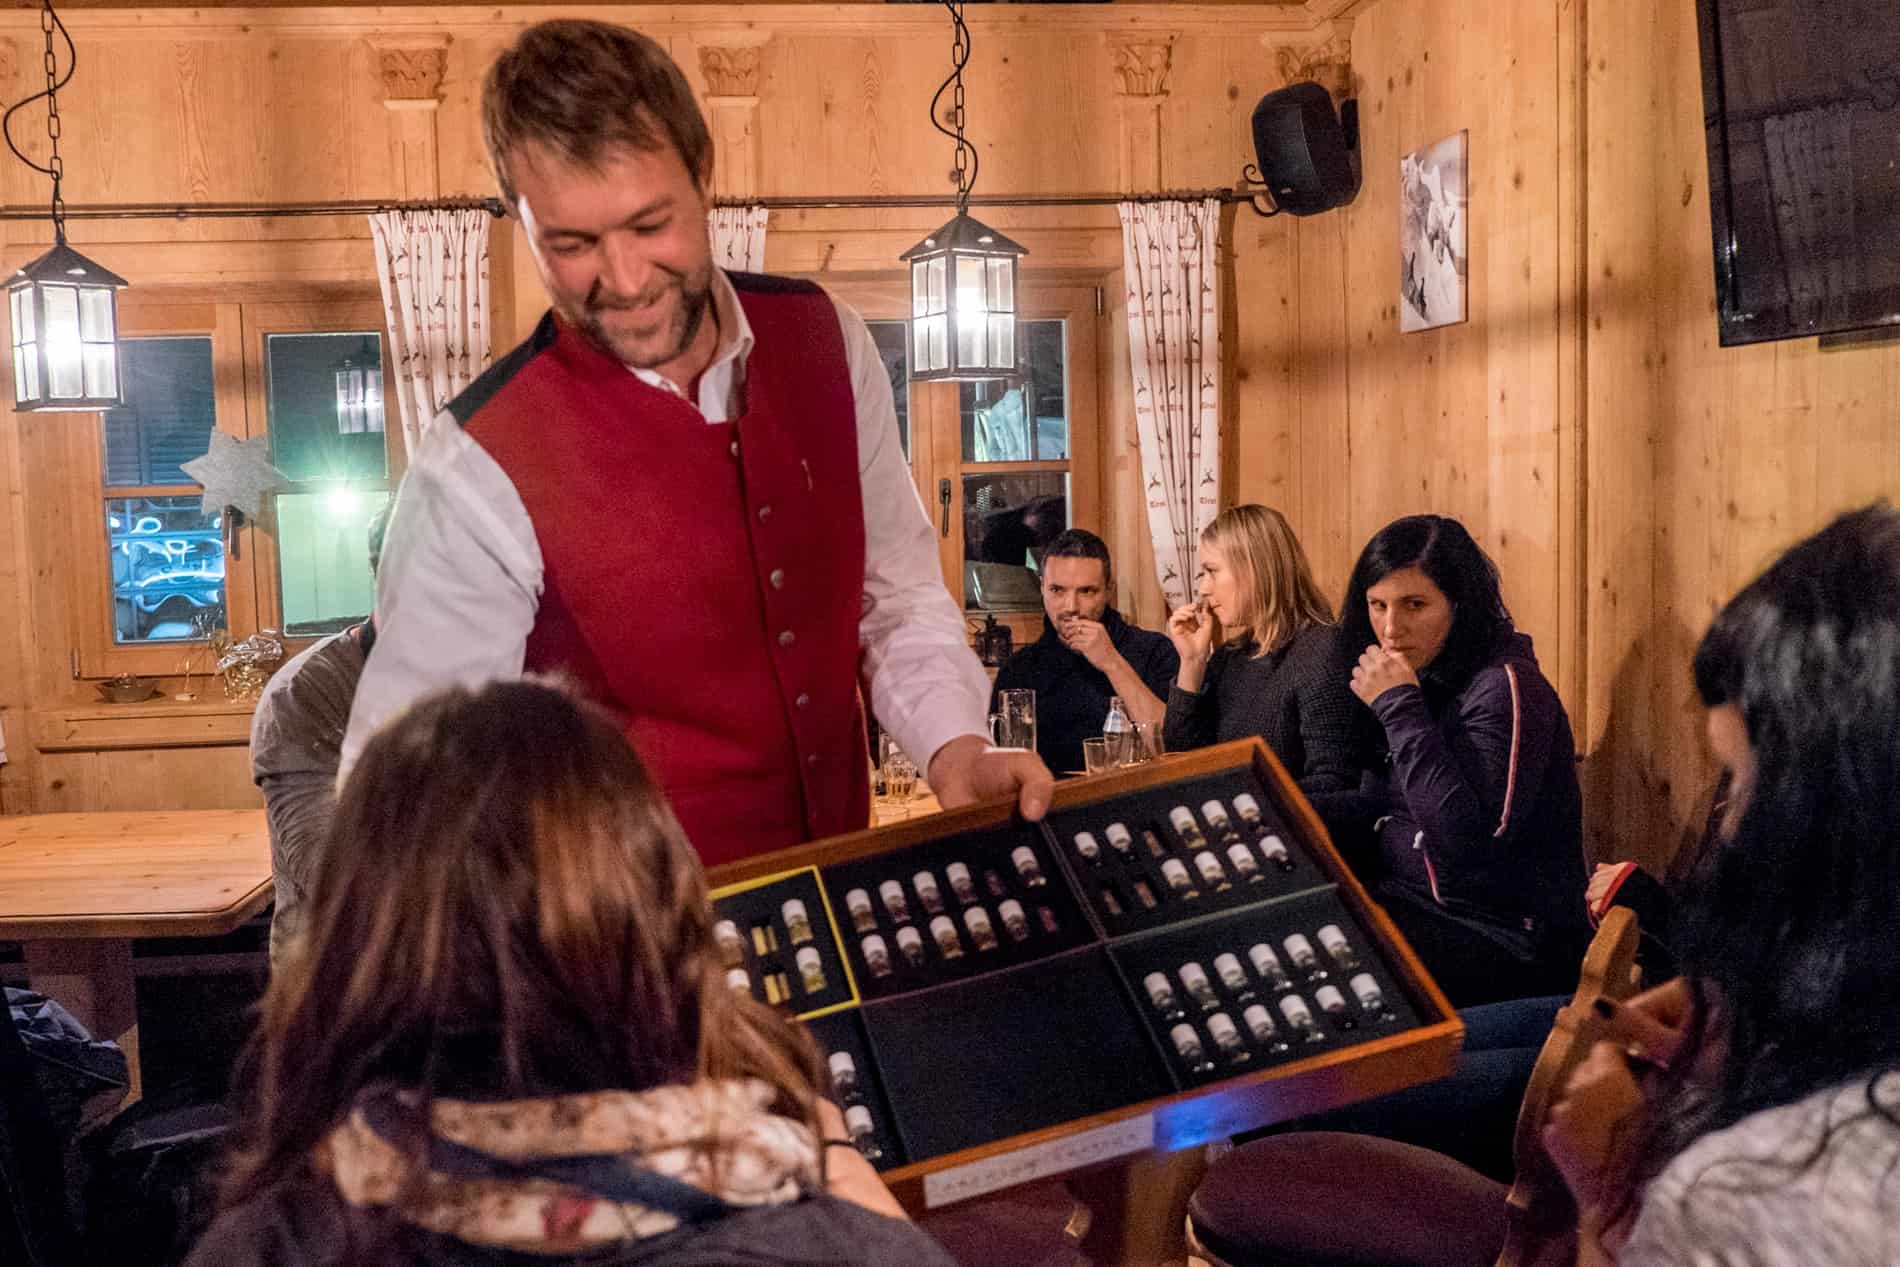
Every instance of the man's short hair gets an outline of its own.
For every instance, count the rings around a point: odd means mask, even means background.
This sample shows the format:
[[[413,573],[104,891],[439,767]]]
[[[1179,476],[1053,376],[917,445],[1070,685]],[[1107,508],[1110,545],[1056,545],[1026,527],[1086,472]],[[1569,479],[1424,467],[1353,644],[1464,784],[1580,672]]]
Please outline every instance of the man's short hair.
[[[489,158],[505,201],[512,207],[519,198],[507,161],[525,145],[538,145],[583,168],[595,165],[611,150],[628,147],[648,152],[677,151],[696,184],[710,171],[713,140],[683,72],[656,41],[632,29],[593,20],[559,19],[530,25],[490,67],[483,83],[482,127]]]
[[[1049,560],[1057,558],[1081,558],[1098,560],[1103,566],[1103,584],[1106,592],[1112,585],[1112,564],[1107,546],[1097,535],[1084,529],[1070,528],[1058,535],[1043,552],[1043,565],[1045,569]]]

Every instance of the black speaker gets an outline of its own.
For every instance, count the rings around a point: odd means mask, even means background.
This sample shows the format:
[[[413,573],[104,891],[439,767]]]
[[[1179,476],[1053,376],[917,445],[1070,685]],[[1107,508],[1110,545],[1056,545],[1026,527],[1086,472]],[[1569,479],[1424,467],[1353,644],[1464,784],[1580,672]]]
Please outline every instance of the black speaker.
[[[1304,217],[1350,203],[1360,187],[1361,169],[1358,147],[1356,102],[1347,100],[1340,114],[1335,113],[1329,92],[1315,82],[1301,82],[1265,95],[1252,114],[1252,130],[1259,172],[1277,209]]]

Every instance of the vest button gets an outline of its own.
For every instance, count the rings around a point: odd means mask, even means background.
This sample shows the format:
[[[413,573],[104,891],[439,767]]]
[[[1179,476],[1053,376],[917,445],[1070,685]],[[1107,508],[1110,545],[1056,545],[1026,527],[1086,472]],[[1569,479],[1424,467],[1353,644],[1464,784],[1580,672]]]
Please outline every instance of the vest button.
[[[731,456],[736,460],[739,455],[739,445],[737,441],[733,441],[730,445],[729,450]]]
[[[811,701],[808,693],[801,693],[796,697],[794,702],[796,707],[800,709],[804,709],[808,707]]]
[[[816,766],[820,760],[819,754],[815,752],[807,756],[806,761],[809,766]]]
[[[772,515],[772,507],[768,504],[760,506],[758,510],[757,515],[760,520],[766,520]]]
[[[782,589],[784,582],[784,573],[783,569],[775,568],[769,574],[768,581],[774,589]]]
[[[779,633],[778,638],[778,642],[781,647],[789,647],[793,645],[795,641],[795,635],[793,631],[789,630],[784,630]]]

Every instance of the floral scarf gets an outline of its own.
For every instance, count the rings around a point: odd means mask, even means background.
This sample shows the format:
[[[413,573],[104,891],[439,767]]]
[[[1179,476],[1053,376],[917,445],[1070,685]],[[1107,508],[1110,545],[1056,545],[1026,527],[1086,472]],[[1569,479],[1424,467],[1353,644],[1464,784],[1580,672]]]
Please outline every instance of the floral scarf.
[[[787,1204],[822,1188],[816,1142],[804,1124],[767,1111],[775,1093],[762,1081],[706,1081],[639,1092],[612,1091],[491,1103],[436,1099],[430,1107],[431,1137],[427,1156],[417,1169],[391,1141],[393,1116],[420,1102],[413,1093],[386,1089],[367,1093],[327,1138],[328,1169],[341,1196],[353,1207],[389,1207],[404,1221],[464,1242],[531,1253],[558,1255],[665,1235],[689,1220],[738,1208]]]

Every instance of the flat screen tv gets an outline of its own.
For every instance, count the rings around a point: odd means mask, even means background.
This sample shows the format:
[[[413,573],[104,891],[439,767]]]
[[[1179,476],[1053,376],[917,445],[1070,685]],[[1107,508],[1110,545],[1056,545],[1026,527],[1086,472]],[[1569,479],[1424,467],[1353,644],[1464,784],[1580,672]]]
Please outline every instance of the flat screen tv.
[[[1720,343],[1726,345],[1900,325],[1900,0],[1698,0]]]

